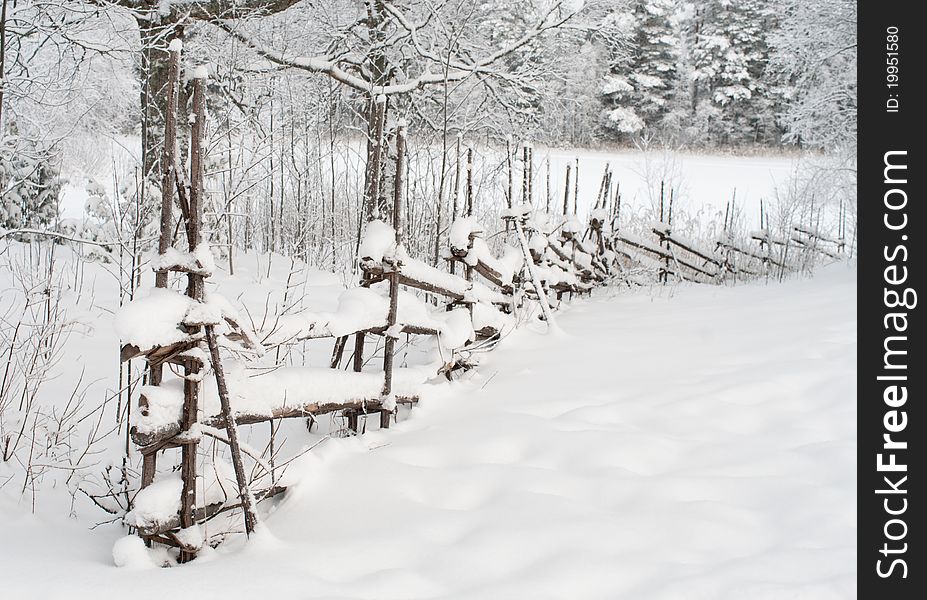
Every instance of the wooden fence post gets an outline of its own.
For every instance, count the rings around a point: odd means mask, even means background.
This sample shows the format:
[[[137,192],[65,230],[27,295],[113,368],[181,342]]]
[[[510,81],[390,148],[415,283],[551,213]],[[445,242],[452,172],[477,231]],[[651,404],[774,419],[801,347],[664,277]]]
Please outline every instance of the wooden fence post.
[[[180,61],[182,42],[177,38],[170,43],[169,52],[169,66],[167,88],[167,103],[165,119],[165,134],[161,160],[162,180],[160,218],[159,255],[164,255],[171,246],[173,230],[172,223],[173,197],[175,175],[174,171],[176,148],[176,119],[178,96]],[[145,488],[153,482],[157,466],[157,452],[143,453],[141,487]],[[163,376],[163,365],[149,365],[149,384],[156,386],[161,384]],[[166,288],[168,283],[168,271],[158,271],[155,275],[155,287]],[[140,397],[140,408],[143,412],[147,410],[147,401]]]
[[[216,337],[212,324],[205,326],[206,338],[212,361],[222,413],[225,419],[227,436],[232,456],[232,460],[244,515],[245,531],[248,538],[253,533],[258,520],[255,508],[255,500],[249,488],[247,477],[244,470],[235,417],[231,409],[229,395]]]
[[[205,90],[206,74],[201,66],[195,72],[193,82],[193,97],[194,119],[191,131],[190,164],[191,172],[189,198],[188,248],[192,253],[200,243],[200,223],[202,208],[202,196],[204,157],[205,111]],[[183,441],[181,465],[182,491],[180,517],[180,525],[182,529],[195,526],[196,500],[196,466],[197,442],[194,438]],[[199,383],[195,378],[201,367],[188,361],[185,367],[184,396],[181,424],[181,432],[187,432],[197,423]],[[187,296],[200,302],[203,298],[203,274],[191,272],[188,276]],[[182,547],[180,554],[180,562],[186,562],[196,557],[197,548]]]
[[[563,210],[563,214],[565,217],[568,213],[569,208],[570,188],[571,166],[570,164],[566,164],[566,175],[564,193]]]
[[[400,125],[397,131],[396,144],[397,148],[395,182],[394,190],[392,223],[395,235],[395,247],[397,251],[394,259],[394,263],[388,277],[390,298],[384,349],[384,384],[382,392],[382,405],[391,404],[392,390],[392,381],[395,344],[398,334],[395,330],[397,322],[398,309],[399,279],[401,265],[398,255],[403,242],[403,227],[401,206],[404,178],[405,146],[405,125]],[[384,420],[381,412],[381,426],[389,423],[388,419]],[[386,406],[380,406],[384,410],[391,410]]]

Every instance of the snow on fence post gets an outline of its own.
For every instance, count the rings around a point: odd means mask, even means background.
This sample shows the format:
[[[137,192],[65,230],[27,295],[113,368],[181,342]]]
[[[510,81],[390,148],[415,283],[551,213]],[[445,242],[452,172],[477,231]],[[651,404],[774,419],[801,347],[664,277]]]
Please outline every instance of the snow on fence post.
[[[456,159],[454,185],[452,208],[452,213],[449,221],[451,227],[457,218],[459,202],[459,194],[461,175],[461,146],[462,134],[458,131],[456,143]],[[456,261],[452,259],[449,265],[449,272],[454,275],[456,271]]]
[[[174,182],[176,176],[174,172],[176,155],[176,116],[178,100],[180,61],[182,42],[178,37],[169,42],[169,66],[167,86],[167,102],[165,120],[165,135],[162,151],[161,168],[162,172],[161,191],[159,255],[163,256],[172,245],[172,218]],[[141,488],[145,488],[153,482],[157,466],[157,452],[145,452],[142,461]],[[160,385],[163,377],[163,364],[149,365],[149,384],[155,386]],[[166,288],[168,283],[168,270],[160,270],[155,273],[155,287]],[[144,413],[147,409],[147,399],[143,396],[139,396],[139,409]]]
[[[373,145],[368,148],[367,185],[365,192],[366,218],[367,222],[380,217],[380,191],[383,136],[386,114],[386,96],[380,95],[372,99],[372,115],[375,119],[374,128],[375,140],[367,142]],[[361,373],[364,363],[363,358],[365,342],[365,332],[358,332],[355,336],[353,363],[353,370]],[[369,278],[365,272],[361,285],[365,286],[369,285]],[[359,250],[362,224],[359,225],[357,245]]]
[[[467,218],[472,218],[473,214],[473,147],[468,144],[467,151],[466,198],[466,214]],[[466,281],[473,281],[473,265],[465,264],[465,277]],[[473,309],[473,303],[469,303],[468,308],[472,321]]]
[[[383,365],[384,375],[384,383],[381,401],[381,427],[385,428],[389,426],[389,418],[395,407],[395,400],[392,389],[392,383],[395,342],[399,334],[397,330],[398,298],[400,284],[399,277],[401,266],[400,258],[403,241],[402,200],[404,177],[405,147],[405,124],[400,124],[397,130],[396,147],[396,173],[395,171],[392,224],[395,236],[395,250],[392,268],[388,276],[389,286],[389,309],[385,334],[384,359]]]
[[[507,176],[507,206],[510,210],[513,205],[513,196],[514,192],[513,185],[513,174],[512,147],[511,149],[512,142],[512,138],[509,134],[506,139],[506,154]]]
[[[225,420],[226,428],[239,495],[243,510],[246,536],[250,537],[256,527],[258,520],[255,508],[255,499],[248,485],[248,480],[244,468],[235,417],[231,409],[228,389],[215,332],[212,324],[205,325],[206,338],[210,354],[223,416]]]
[[[525,258],[525,264],[530,276],[544,316],[548,326],[548,332],[557,329],[548,299],[547,294],[542,284],[531,254],[527,238],[522,225],[522,217],[517,216],[513,220],[515,225],[515,229]]]
[[[191,171],[189,197],[188,247],[191,252],[195,251],[200,242],[200,222],[202,207],[203,174],[205,145],[205,96],[206,72],[204,67],[198,67],[193,73],[193,102],[194,118],[191,130],[190,165]],[[193,528],[196,523],[196,458],[198,442],[195,436],[187,436],[182,447],[181,469],[182,489],[180,516],[181,529]],[[190,431],[197,422],[199,387],[198,375],[201,368],[188,362],[184,368],[184,399],[181,422],[181,435]],[[190,272],[188,276],[187,296],[197,301],[203,301],[204,278],[202,273]],[[187,562],[195,558],[198,549],[186,544],[180,551],[180,562]]]
[[[381,217],[381,203],[380,199],[381,193],[380,189],[383,147],[383,136],[385,124],[386,99],[383,95],[373,98],[372,115],[374,119],[374,139],[370,141],[370,148],[368,154],[368,163],[367,167],[368,175],[365,198],[367,221]]]
[[[466,191],[466,210],[468,218],[473,216],[473,147],[468,145],[467,150],[467,168]]]
[[[172,238],[172,217],[174,182],[175,175],[174,170],[176,150],[176,116],[178,100],[179,70],[182,43],[180,39],[176,38],[169,43],[169,69],[166,93],[167,99],[164,140],[162,151],[161,166],[162,175],[161,184],[161,204],[159,250],[160,255],[165,254],[171,246]],[[166,288],[168,280],[168,271],[162,270],[155,273],[155,287]],[[157,379],[155,383],[160,382],[160,372]]]

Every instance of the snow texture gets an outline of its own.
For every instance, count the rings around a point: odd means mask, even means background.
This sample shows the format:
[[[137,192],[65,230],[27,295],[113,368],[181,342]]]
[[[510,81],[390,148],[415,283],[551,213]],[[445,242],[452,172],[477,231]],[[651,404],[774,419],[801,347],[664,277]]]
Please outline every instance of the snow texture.
[[[4,597],[126,598],[183,597],[192,589],[214,598],[258,597],[270,589],[299,589],[302,598],[643,598],[649,600],[732,600],[794,597],[833,600],[855,597],[856,339],[856,271],[837,264],[809,280],[732,287],[678,286],[670,296],[657,289],[598,294],[559,313],[559,324],[569,335],[551,337],[520,327],[460,383],[418,386],[424,401],[395,427],[353,438],[329,440],[288,467],[289,493],[264,519],[266,530],[244,545],[234,537],[193,564],[169,570],[114,568],[112,563],[146,566],[139,548],[118,525],[88,530],[88,516],[75,523],[65,510],[38,518],[0,497]],[[253,378],[246,386],[256,402],[281,391],[294,403],[352,373],[295,368]],[[142,493],[134,518],[159,519],[176,512],[180,481],[167,477]],[[378,394],[382,380],[377,373],[363,373],[361,387]],[[289,431],[311,445],[317,438],[297,422]],[[370,515],[372,510],[389,518],[335,518],[331,515]],[[405,389],[401,373],[395,393]],[[475,322],[484,310],[474,305]]]
[[[139,297],[120,308],[115,318],[115,328],[123,342],[134,345],[144,350],[167,345],[185,340],[190,336],[180,328],[193,300],[173,289],[151,288],[146,295]]]
[[[451,248],[455,250],[467,250],[470,246],[471,236],[482,234],[483,229],[475,217],[462,217],[455,220],[452,224],[449,231],[449,239]]]
[[[151,558],[147,547],[141,537],[134,535],[128,535],[117,540],[113,546],[112,552],[113,560],[115,566],[131,569],[142,569],[156,567]]]
[[[145,397],[148,403],[147,414],[143,415],[141,410],[134,412],[132,416],[132,424],[139,433],[148,434],[175,423],[179,422],[182,413],[183,401],[183,389],[181,380],[169,380],[158,386],[143,385],[139,390],[139,394]]]
[[[132,510],[125,517],[125,523],[138,527],[151,527],[167,522],[178,514],[180,507],[180,500],[183,483],[179,475],[160,477],[147,487],[139,491],[135,497]]]
[[[359,258],[365,258],[380,262],[383,258],[395,244],[395,232],[391,226],[380,220],[373,220],[366,225],[363,237],[358,254]]]

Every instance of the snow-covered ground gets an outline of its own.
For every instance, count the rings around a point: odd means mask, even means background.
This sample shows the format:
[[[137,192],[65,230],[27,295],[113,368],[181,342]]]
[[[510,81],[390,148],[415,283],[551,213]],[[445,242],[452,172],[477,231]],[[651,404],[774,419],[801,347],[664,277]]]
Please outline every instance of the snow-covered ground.
[[[325,441],[290,467],[291,490],[273,506],[264,505],[264,528],[248,545],[235,538],[189,565],[171,569],[143,568],[148,555],[133,556],[133,541],[120,543],[120,556],[135,566],[115,569],[111,548],[124,532],[113,524],[88,531],[89,519],[54,518],[49,510],[29,515],[28,499],[18,504],[0,494],[0,596],[7,598],[257,598],[603,598],[704,600],[839,599],[855,597],[855,432],[856,271],[836,264],[810,278],[782,283],[599,291],[591,300],[576,301],[558,314],[561,335],[521,328],[488,354],[477,372],[463,381],[431,387],[418,408],[388,431]]]
[[[546,170],[549,160],[551,173],[550,184],[551,205],[556,213],[562,205],[566,166],[571,165],[571,191],[576,182],[575,163],[579,161],[579,211],[582,216],[590,210],[597,197],[604,169],[609,165],[620,188],[624,209],[638,211],[658,208],[660,184],[664,183],[667,202],[672,189],[675,197],[675,211],[684,211],[706,223],[723,218],[726,205],[733,198],[745,217],[749,228],[758,228],[760,199],[765,200],[767,209],[795,176],[802,158],[800,154],[770,154],[747,156],[655,150],[597,150],[535,147],[534,152],[534,195],[539,206],[545,204],[547,191]],[[113,164],[132,163],[131,153],[127,150],[141,143],[133,137],[93,143],[92,149],[78,148],[74,162],[79,165],[66,170],[70,183],[64,186],[61,202],[61,217],[80,220],[84,218],[87,199],[86,182],[88,175],[96,179],[112,197]],[[348,155],[339,157],[339,171],[349,171],[348,182],[362,181],[362,149],[359,143]],[[505,161],[499,147],[477,147],[476,167],[497,170]],[[478,189],[487,200],[501,205],[505,175],[499,170],[489,190]],[[522,162],[515,161],[515,191],[520,194]]]

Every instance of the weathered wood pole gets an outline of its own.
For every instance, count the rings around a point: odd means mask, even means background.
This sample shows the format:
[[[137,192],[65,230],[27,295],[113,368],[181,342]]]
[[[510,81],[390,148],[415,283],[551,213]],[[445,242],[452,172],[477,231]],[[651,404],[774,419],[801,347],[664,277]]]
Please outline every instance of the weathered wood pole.
[[[241,449],[238,437],[238,432],[234,414],[231,409],[228,390],[215,333],[212,325],[206,325],[205,330],[217,386],[223,416],[225,420],[228,440],[232,456],[233,465],[239,490],[239,495],[244,515],[245,532],[248,537],[253,533],[258,521],[255,506],[255,500],[248,484],[248,480],[243,465]]]
[[[461,154],[461,141],[462,135],[458,133],[456,147],[456,160],[454,184],[452,211],[450,220],[452,224],[457,218],[459,207],[459,193],[462,167]],[[456,271],[456,261],[451,259],[449,267],[449,272],[454,275]]]
[[[663,180],[661,180],[660,189],[660,197],[659,220],[662,224],[664,221],[664,215],[665,209],[664,190],[665,184]],[[668,280],[669,259],[668,257],[664,259],[664,267],[659,276],[660,282],[665,284]],[[668,248],[668,244],[661,239],[659,244],[661,248]]]
[[[175,175],[174,170],[176,150],[176,116],[178,100],[180,61],[182,43],[178,38],[171,42],[169,49],[169,63],[167,87],[167,103],[165,119],[165,132],[161,165],[162,169],[159,250],[159,255],[164,255],[171,246],[173,233],[172,220],[174,181]],[[141,487],[145,488],[153,482],[157,467],[157,452],[143,453]],[[159,364],[149,367],[149,383],[156,386],[161,384],[163,377],[163,366]],[[155,275],[155,287],[166,288],[168,283],[168,271],[158,271]],[[139,408],[143,413],[147,411],[147,401],[140,395]]]
[[[619,229],[620,225],[621,196],[620,193],[616,193],[615,209],[615,213],[613,222],[614,224],[613,226],[616,231]]]
[[[513,196],[514,192],[513,187],[513,167],[511,143],[511,139],[507,137],[506,144],[507,181],[507,197],[506,195],[508,209],[513,207]]]
[[[398,311],[399,277],[401,265],[398,258],[403,242],[402,199],[404,179],[405,145],[405,125],[400,125],[397,131],[396,145],[397,149],[394,185],[392,224],[395,236],[396,258],[388,277],[390,298],[385,339],[383,371],[384,369],[384,384],[382,392],[382,401],[384,405],[392,405],[392,381],[395,344],[398,334],[396,328]],[[384,421],[381,414],[381,426],[389,424],[388,419]]]
[[[466,186],[466,213],[468,217],[473,217],[473,157],[474,159],[472,146],[468,146],[467,151],[467,163]]]
[[[473,217],[473,150],[472,146],[467,146],[467,162],[466,185],[466,213],[467,217]],[[473,267],[468,264],[465,267],[465,279],[472,282],[473,274]],[[468,305],[472,316],[472,310],[473,306],[472,303]]]
[[[529,145],[526,142],[523,146],[522,159],[523,165],[522,172],[523,170],[522,185],[522,204],[528,204],[529,185],[530,175],[529,169],[530,155]]]
[[[522,250],[526,266],[539,301],[549,331],[556,328],[548,297],[543,285],[530,251],[529,245],[520,218],[516,217],[514,221],[515,228]]]
[[[566,176],[564,192],[563,209],[563,214],[565,217],[568,213],[569,208],[570,188],[571,166],[570,164],[566,164]]]
[[[384,96],[373,97],[371,110],[374,121],[373,131],[374,139],[370,141],[370,146],[368,154],[367,175],[367,184],[365,192],[365,203],[367,212],[366,221],[382,217],[380,207],[380,195],[383,137],[386,106],[386,100]]]
[[[367,185],[365,191],[366,218],[367,222],[381,217],[380,196],[383,136],[386,112],[386,96],[377,96],[371,100],[372,104],[371,108],[374,125],[373,129],[374,139],[369,141],[367,171]],[[353,371],[362,372],[365,341],[365,336],[364,332],[358,332],[355,336],[353,363]],[[359,230],[357,244],[359,249],[361,232]],[[367,280],[366,274],[361,284],[366,286]]]
[[[192,253],[200,243],[200,225],[202,206],[203,173],[205,146],[204,142],[205,126],[205,91],[206,75],[205,70],[201,67],[194,72],[193,85],[193,100],[194,120],[191,130],[190,163],[191,171],[189,197],[188,248]],[[194,436],[182,445],[181,469],[182,487],[180,518],[180,528],[188,528],[195,525],[196,508],[196,465],[197,443]],[[184,401],[181,420],[181,432],[187,432],[197,423],[199,384],[195,377],[201,367],[188,360],[185,366],[184,393]],[[203,298],[203,276],[198,273],[188,273],[187,296],[200,302]],[[196,548],[181,548],[180,561],[186,562],[196,557]]]
[[[341,336],[336,339],[330,363],[330,368],[334,369],[339,367],[341,362],[348,337],[346,336]]]
[[[574,184],[574,202],[573,211],[574,215],[578,214],[578,205],[579,183],[579,159],[578,156],[575,160],[575,171],[574,175],[575,179]]]
[[[162,173],[161,184],[161,200],[159,254],[164,255],[171,246],[173,230],[172,221],[175,158],[177,145],[176,140],[176,115],[177,111],[180,63],[182,43],[178,38],[170,43],[167,89],[167,113],[165,117],[164,144],[162,148],[161,169]],[[155,275],[155,286],[161,288],[166,288],[168,281],[168,271],[158,271]],[[160,383],[160,372],[157,381],[152,381],[153,385]]]
[[[546,163],[546,173],[545,196],[545,212],[549,214],[550,212],[551,196],[551,192],[550,188],[551,184],[551,170],[550,159],[549,154]]]
[[[600,185],[600,189],[596,199],[594,209],[598,209],[605,195],[606,191],[606,187],[608,180],[610,164],[606,164],[605,168]]]
[[[613,216],[611,221],[613,229],[617,228],[618,214],[620,210],[620,181],[616,181],[615,192],[613,199],[612,208],[612,214]]]
[[[354,372],[362,372],[364,361],[363,357],[365,344],[365,335],[363,332],[359,332],[355,335],[354,352],[352,366]]]
[[[459,209],[459,193],[462,167],[461,154],[461,140],[462,136],[458,133],[456,144],[456,159],[452,210],[451,221],[455,220],[457,217]]]
[[[527,164],[528,188],[528,204],[532,206],[534,197],[533,190],[534,175],[533,170],[534,163],[533,156],[533,146],[528,145],[526,147],[528,158]]]

